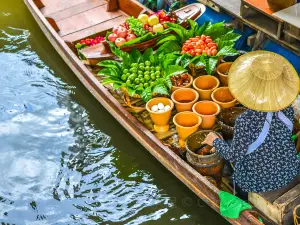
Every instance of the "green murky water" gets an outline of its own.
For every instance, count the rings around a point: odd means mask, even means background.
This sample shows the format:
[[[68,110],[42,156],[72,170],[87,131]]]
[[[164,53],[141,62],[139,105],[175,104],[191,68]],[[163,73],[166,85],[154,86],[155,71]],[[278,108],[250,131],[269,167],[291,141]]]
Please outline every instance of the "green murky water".
[[[188,224],[218,225],[227,223],[222,218],[208,207],[161,165],[116,122],[113,118],[84,88],[75,77],[44,36],[21,0],[1,1],[0,8],[0,174],[1,178],[0,193],[0,224],[28,224],[32,225],[59,224]]]

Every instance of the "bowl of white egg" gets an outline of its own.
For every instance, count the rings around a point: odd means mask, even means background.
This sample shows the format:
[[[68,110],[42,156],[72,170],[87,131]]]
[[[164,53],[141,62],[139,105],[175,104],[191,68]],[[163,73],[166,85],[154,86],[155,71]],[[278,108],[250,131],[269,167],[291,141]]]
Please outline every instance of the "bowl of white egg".
[[[171,115],[172,109],[174,108],[174,104],[170,99],[162,97],[157,97],[159,98],[154,98],[147,102],[146,107],[146,108],[149,113],[152,120],[154,124],[154,130],[159,133],[163,133],[168,131],[169,129],[169,123],[168,125]]]

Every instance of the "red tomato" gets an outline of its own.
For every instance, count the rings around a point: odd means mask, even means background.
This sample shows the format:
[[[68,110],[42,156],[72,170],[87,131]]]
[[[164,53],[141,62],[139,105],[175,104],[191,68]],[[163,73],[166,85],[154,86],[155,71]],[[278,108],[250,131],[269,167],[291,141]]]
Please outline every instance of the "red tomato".
[[[206,36],[206,39],[211,39],[211,37],[210,36]]]
[[[214,44],[213,43],[209,43],[206,45],[210,48],[214,46]]]
[[[182,49],[184,51],[188,51],[188,48],[184,46]]]
[[[194,47],[194,46],[191,42],[188,46],[189,49],[193,49]]]
[[[214,48],[211,52],[211,53],[214,57],[216,55],[218,51],[215,49]]]
[[[203,51],[200,49],[196,49],[195,52],[197,53],[201,53]]]
[[[203,49],[202,54],[206,54],[206,50],[204,50]]]
[[[218,48],[214,45],[209,49],[214,50],[212,49],[216,49]]]
[[[201,47],[201,45],[198,41],[195,46],[196,48],[200,49]]]
[[[199,47],[203,50],[206,48],[204,47],[206,46],[202,45]]]
[[[201,53],[196,53],[196,57],[197,56],[201,55]]]
[[[185,54],[187,52],[185,51],[181,51],[181,54]]]
[[[211,50],[207,50],[207,55],[210,56],[211,56]]]
[[[201,40],[199,41],[203,46],[205,43],[205,42]]]
[[[207,44],[212,42],[212,39],[206,39],[206,41],[205,41]]]
[[[209,50],[209,48],[207,47],[205,47],[205,50]]]
[[[201,40],[205,42],[206,41],[206,37],[202,37],[201,35]]]

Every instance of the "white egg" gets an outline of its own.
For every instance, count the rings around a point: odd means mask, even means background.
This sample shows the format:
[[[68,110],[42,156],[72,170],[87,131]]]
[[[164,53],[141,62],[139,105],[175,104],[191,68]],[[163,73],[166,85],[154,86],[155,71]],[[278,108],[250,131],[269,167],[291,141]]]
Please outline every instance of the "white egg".
[[[164,104],[160,103],[157,105],[159,110],[163,110],[164,108]]]
[[[168,105],[167,104],[164,108],[165,111],[169,110],[171,107]]]
[[[158,110],[158,106],[156,105],[154,105],[151,107],[151,111],[157,112]]]
[[[159,113],[165,112],[165,110],[163,109],[158,110]]]

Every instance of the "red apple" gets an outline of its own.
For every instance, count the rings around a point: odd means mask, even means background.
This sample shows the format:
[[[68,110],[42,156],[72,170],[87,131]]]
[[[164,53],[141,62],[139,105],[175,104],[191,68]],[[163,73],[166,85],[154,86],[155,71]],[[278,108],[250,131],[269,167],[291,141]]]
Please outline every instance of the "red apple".
[[[126,37],[128,32],[127,33],[127,29],[123,27],[119,27],[118,31],[117,32],[118,37],[123,38],[125,38]]]
[[[133,34],[128,34],[126,38],[126,41],[129,41],[134,39],[137,37]]]
[[[113,33],[108,36],[108,40],[112,42],[115,42],[118,37],[118,35],[114,33]]]
[[[113,33],[117,34],[118,30],[120,26],[114,26],[113,29]]]
[[[119,47],[127,41],[123,38],[117,38],[115,42],[115,44],[118,48]]]

